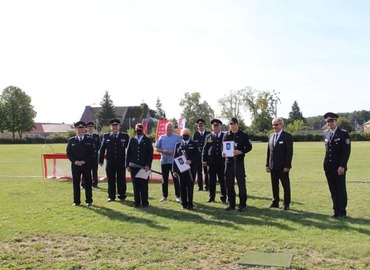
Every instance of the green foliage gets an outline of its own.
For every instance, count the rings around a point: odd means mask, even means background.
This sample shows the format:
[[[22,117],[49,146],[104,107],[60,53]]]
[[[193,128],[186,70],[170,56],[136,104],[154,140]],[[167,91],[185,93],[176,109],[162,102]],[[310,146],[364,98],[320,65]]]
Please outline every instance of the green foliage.
[[[232,119],[230,118],[235,117],[238,119],[243,120],[241,119],[241,115],[240,113],[241,109],[245,108],[245,104],[243,102],[243,90],[230,90],[228,94],[221,98],[218,102],[222,109],[221,112],[221,117],[225,119]]]
[[[201,96],[199,92],[190,93],[186,92],[181,100],[179,106],[183,107],[182,116],[186,118],[186,126],[193,132],[196,130],[195,121],[200,118],[205,119],[206,123],[210,123],[210,122],[214,116],[214,112],[213,110],[206,101],[200,102]]]
[[[155,117],[158,119],[163,120],[161,119],[166,119],[166,114],[164,110],[162,108],[162,104],[159,98],[160,97],[157,97],[156,104],[156,108]]]
[[[288,123],[290,124],[297,120],[302,120],[304,124],[305,122],[305,118],[304,118],[299,106],[298,105],[297,101],[294,101],[293,106],[292,104],[291,112],[289,112]]]
[[[352,132],[353,130],[353,128],[351,124],[347,118],[343,117],[339,117],[337,121],[338,125],[340,128],[345,130],[349,132]]]
[[[97,117],[97,130],[99,131],[105,126],[109,126],[109,122],[111,119],[116,117],[115,112],[115,108],[113,102],[110,97],[108,91],[106,91],[102,100],[100,104],[101,108],[96,117]]]
[[[36,117],[36,113],[33,108],[31,104],[31,97],[19,88],[15,86],[9,86],[3,90],[1,97],[1,110],[0,110],[2,119],[0,123],[1,130],[6,130],[12,133],[13,140],[15,137],[15,133],[17,133],[21,139],[24,132],[31,131],[35,126],[34,118]]]
[[[292,134],[297,134],[300,130],[304,130],[308,128],[307,127],[305,124],[303,119],[298,119],[296,120],[295,120],[286,126],[286,130],[290,132]]]

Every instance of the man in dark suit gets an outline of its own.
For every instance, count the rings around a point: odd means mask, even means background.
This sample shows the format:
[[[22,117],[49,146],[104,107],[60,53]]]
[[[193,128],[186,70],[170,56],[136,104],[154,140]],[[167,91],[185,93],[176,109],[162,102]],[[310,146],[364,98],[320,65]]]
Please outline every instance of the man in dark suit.
[[[347,163],[350,156],[351,146],[350,137],[348,132],[339,128],[337,125],[337,121],[338,115],[331,112],[329,112],[323,115],[329,129],[324,132],[324,137],[326,152],[323,164],[324,169],[332,199],[334,214],[331,218],[345,218],[347,214],[346,211],[347,202],[346,179]]]
[[[206,136],[211,133],[209,131],[205,130],[205,126],[206,122],[202,119],[198,119],[196,122],[197,128],[198,129],[193,135],[192,140],[197,143],[199,148],[199,152],[201,153],[203,148]],[[208,177],[208,170],[207,166],[203,166],[202,161],[200,155],[198,161],[196,161],[197,169],[196,167],[197,174],[196,172],[197,177],[198,191],[204,190],[203,189],[203,172],[204,174],[205,189],[208,190],[209,186],[208,185],[209,180]]]
[[[238,211],[240,212],[245,210],[247,205],[247,199],[246,176],[244,160],[245,154],[252,150],[252,145],[250,141],[247,133],[240,130],[237,118],[233,117],[229,122],[230,127],[230,131],[225,134],[223,138],[223,143],[230,146],[232,143],[233,151],[229,157],[226,153],[224,148],[223,151],[223,155],[226,159],[225,177],[228,200],[228,207],[225,209],[226,211],[235,210],[236,199],[235,184],[235,178],[236,178],[239,191],[239,204]]]
[[[146,171],[150,170],[153,158],[153,147],[151,139],[143,133],[144,128],[142,124],[136,124],[135,129],[136,136],[130,139],[127,151],[126,164],[127,170],[131,173],[131,177],[133,185],[134,195],[134,207],[138,207],[142,204],[142,207],[149,207],[148,194],[148,185],[149,177],[144,179],[140,177],[136,177],[141,167]]]
[[[94,143],[95,149],[94,158],[92,164],[92,186],[96,188],[100,188],[98,186],[98,180],[99,182],[98,175],[98,152],[100,148],[101,144],[101,141],[99,135],[94,132],[95,130],[95,125],[93,122],[89,122],[85,125],[87,125],[87,131],[85,135],[92,139]]]
[[[117,189],[118,197],[122,203],[126,198],[126,172],[125,168],[126,154],[126,149],[128,145],[130,137],[127,133],[120,132],[120,121],[117,119],[112,119],[109,124],[112,132],[104,134],[99,153],[99,163],[102,167],[104,162],[104,158],[106,155],[106,173],[108,181],[108,202],[115,200],[116,196],[116,191]]]
[[[291,166],[293,154],[293,138],[291,134],[283,130],[284,124],[282,118],[279,117],[272,120],[272,127],[274,131],[270,136],[267,149],[266,167],[266,171],[270,173],[271,177],[272,191],[273,198],[272,203],[270,206],[272,208],[279,208],[279,178],[282,184],[284,192],[284,204],[282,209],[286,211],[290,209],[291,198],[291,194],[289,172],[292,166]]]
[[[222,155],[222,142],[224,134],[221,130],[222,128],[222,122],[218,119],[211,120],[212,129],[213,131],[209,134],[206,137],[202,153],[202,158],[203,166],[208,167],[209,177],[209,197],[208,202],[214,202],[216,194],[216,183],[218,178],[220,185],[220,198],[223,203],[226,203],[227,198],[224,177],[225,163],[225,159]]]
[[[67,146],[66,151],[68,158],[71,162],[72,175],[73,179],[73,193],[74,201],[73,205],[78,207],[81,203],[80,194],[80,188],[81,174],[85,184],[85,188],[86,206],[90,206],[93,203],[92,192],[91,165],[93,161],[94,155],[94,145],[92,139],[84,136],[86,125],[83,121],[79,121],[75,123],[76,136],[69,138]]]

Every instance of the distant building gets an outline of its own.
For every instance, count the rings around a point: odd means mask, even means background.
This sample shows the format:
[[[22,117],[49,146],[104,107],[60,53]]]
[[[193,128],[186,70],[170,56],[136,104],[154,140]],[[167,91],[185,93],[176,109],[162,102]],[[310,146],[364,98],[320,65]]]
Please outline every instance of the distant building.
[[[370,120],[366,122],[363,124],[363,129],[365,133],[370,133]]]
[[[22,138],[31,138],[42,137],[46,137],[52,134],[57,133],[63,135],[67,135],[70,131],[74,129],[72,124],[58,123],[35,123],[36,127],[32,130],[29,132],[25,132],[22,134]],[[0,133],[0,137],[3,138],[12,138],[12,133],[10,132],[3,132],[5,133]],[[16,133],[14,137],[19,138],[18,133]]]
[[[141,119],[142,111],[142,106],[115,106],[115,110],[116,118],[121,121],[121,130],[125,131],[131,128],[134,128],[136,123],[141,123],[143,119]],[[100,111],[101,107],[86,106],[80,120],[86,122],[94,122],[98,127],[100,123],[97,123],[97,113]],[[149,109],[150,120],[154,125],[158,121],[154,118],[155,111]]]

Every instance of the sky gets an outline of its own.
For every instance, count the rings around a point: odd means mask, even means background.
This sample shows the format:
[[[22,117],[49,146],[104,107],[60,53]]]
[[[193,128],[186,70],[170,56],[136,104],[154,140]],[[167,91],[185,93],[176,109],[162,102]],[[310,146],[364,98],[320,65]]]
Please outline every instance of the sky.
[[[201,102],[206,101],[213,109],[218,118],[221,110],[218,101],[232,90],[238,90],[247,87],[262,91],[275,91],[279,93],[278,116],[287,117],[295,100],[305,117],[321,115],[328,111],[339,112],[350,112],[358,110],[369,110],[370,54],[370,1],[314,0],[196,0],[179,1],[149,0],[52,0],[1,0],[0,8],[0,91],[9,86],[17,86],[30,96],[37,115],[35,122],[72,123],[79,120],[86,106],[99,106],[107,90],[115,106],[137,106],[144,102],[153,110],[158,97],[168,118],[180,118],[182,109],[179,104],[185,93],[200,92]],[[244,114],[246,124],[250,121],[248,114]]]

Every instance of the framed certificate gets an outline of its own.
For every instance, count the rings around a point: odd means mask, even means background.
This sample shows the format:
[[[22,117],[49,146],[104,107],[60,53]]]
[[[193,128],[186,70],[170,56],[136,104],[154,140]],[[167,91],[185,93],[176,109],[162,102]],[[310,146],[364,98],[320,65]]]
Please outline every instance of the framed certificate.
[[[186,162],[187,161],[184,155],[180,155],[182,156],[177,157],[174,159],[176,164],[179,169],[179,170],[181,173],[186,171],[190,169],[189,163],[188,165]]]
[[[234,141],[223,141],[223,153],[227,154],[226,155],[226,157],[234,157]]]

